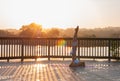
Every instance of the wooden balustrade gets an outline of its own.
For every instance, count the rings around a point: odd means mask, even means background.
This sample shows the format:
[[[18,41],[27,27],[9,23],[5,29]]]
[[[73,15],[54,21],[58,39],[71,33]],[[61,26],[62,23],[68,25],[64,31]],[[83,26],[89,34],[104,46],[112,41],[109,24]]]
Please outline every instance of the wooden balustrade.
[[[71,58],[70,51],[71,51],[72,43],[72,38],[27,38],[9,37],[0,37],[0,60],[3,59],[5,59],[9,61],[9,59],[21,59],[21,61],[28,58],[34,59],[39,58],[48,58],[49,61],[51,57],[52,58]],[[109,59],[110,62],[110,59],[120,59],[120,38],[78,38],[77,54],[76,52],[76,54],[78,58],[91,58],[93,59],[98,58],[103,59]]]

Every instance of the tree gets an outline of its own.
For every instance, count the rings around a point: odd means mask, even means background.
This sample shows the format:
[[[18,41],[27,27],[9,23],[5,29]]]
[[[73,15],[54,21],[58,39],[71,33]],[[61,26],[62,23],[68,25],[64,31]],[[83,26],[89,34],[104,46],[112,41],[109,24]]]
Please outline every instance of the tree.
[[[28,25],[23,25],[21,29],[20,27],[21,33],[20,32],[19,36],[26,37],[40,37],[41,32],[42,30],[42,26],[35,23],[32,23]]]
[[[55,28],[53,28],[47,31],[47,37],[59,37],[60,32],[59,29]]]
[[[7,30],[0,30],[0,37],[15,37],[14,33],[6,31]]]

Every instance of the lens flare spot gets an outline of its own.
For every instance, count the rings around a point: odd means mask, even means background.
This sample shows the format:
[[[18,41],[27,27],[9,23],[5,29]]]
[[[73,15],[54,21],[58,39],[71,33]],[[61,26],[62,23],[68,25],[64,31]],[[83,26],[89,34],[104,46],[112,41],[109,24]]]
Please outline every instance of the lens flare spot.
[[[58,46],[62,46],[66,45],[66,41],[63,39],[59,39],[61,40],[58,40],[57,44]]]

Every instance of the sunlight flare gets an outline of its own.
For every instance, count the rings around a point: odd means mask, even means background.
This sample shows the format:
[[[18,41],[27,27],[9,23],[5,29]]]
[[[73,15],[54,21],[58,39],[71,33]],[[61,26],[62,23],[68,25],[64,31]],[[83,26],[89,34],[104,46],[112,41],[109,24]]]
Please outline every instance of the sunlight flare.
[[[67,42],[63,39],[59,39],[61,40],[58,40],[57,45],[60,46],[65,46]]]

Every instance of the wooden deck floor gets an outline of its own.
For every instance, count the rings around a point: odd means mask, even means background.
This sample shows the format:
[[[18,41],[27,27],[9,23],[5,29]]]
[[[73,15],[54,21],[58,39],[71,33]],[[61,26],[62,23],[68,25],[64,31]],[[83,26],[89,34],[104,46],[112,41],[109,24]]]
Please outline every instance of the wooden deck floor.
[[[120,63],[113,63],[104,62],[88,61],[84,62],[86,63],[86,67],[82,67],[72,68],[69,67],[70,61],[44,61],[40,62],[25,62],[22,64],[19,62],[9,62],[11,63],[4,62],[0,62],[0,81],[120,81],[120,77],[119,79],[120,73]]]

